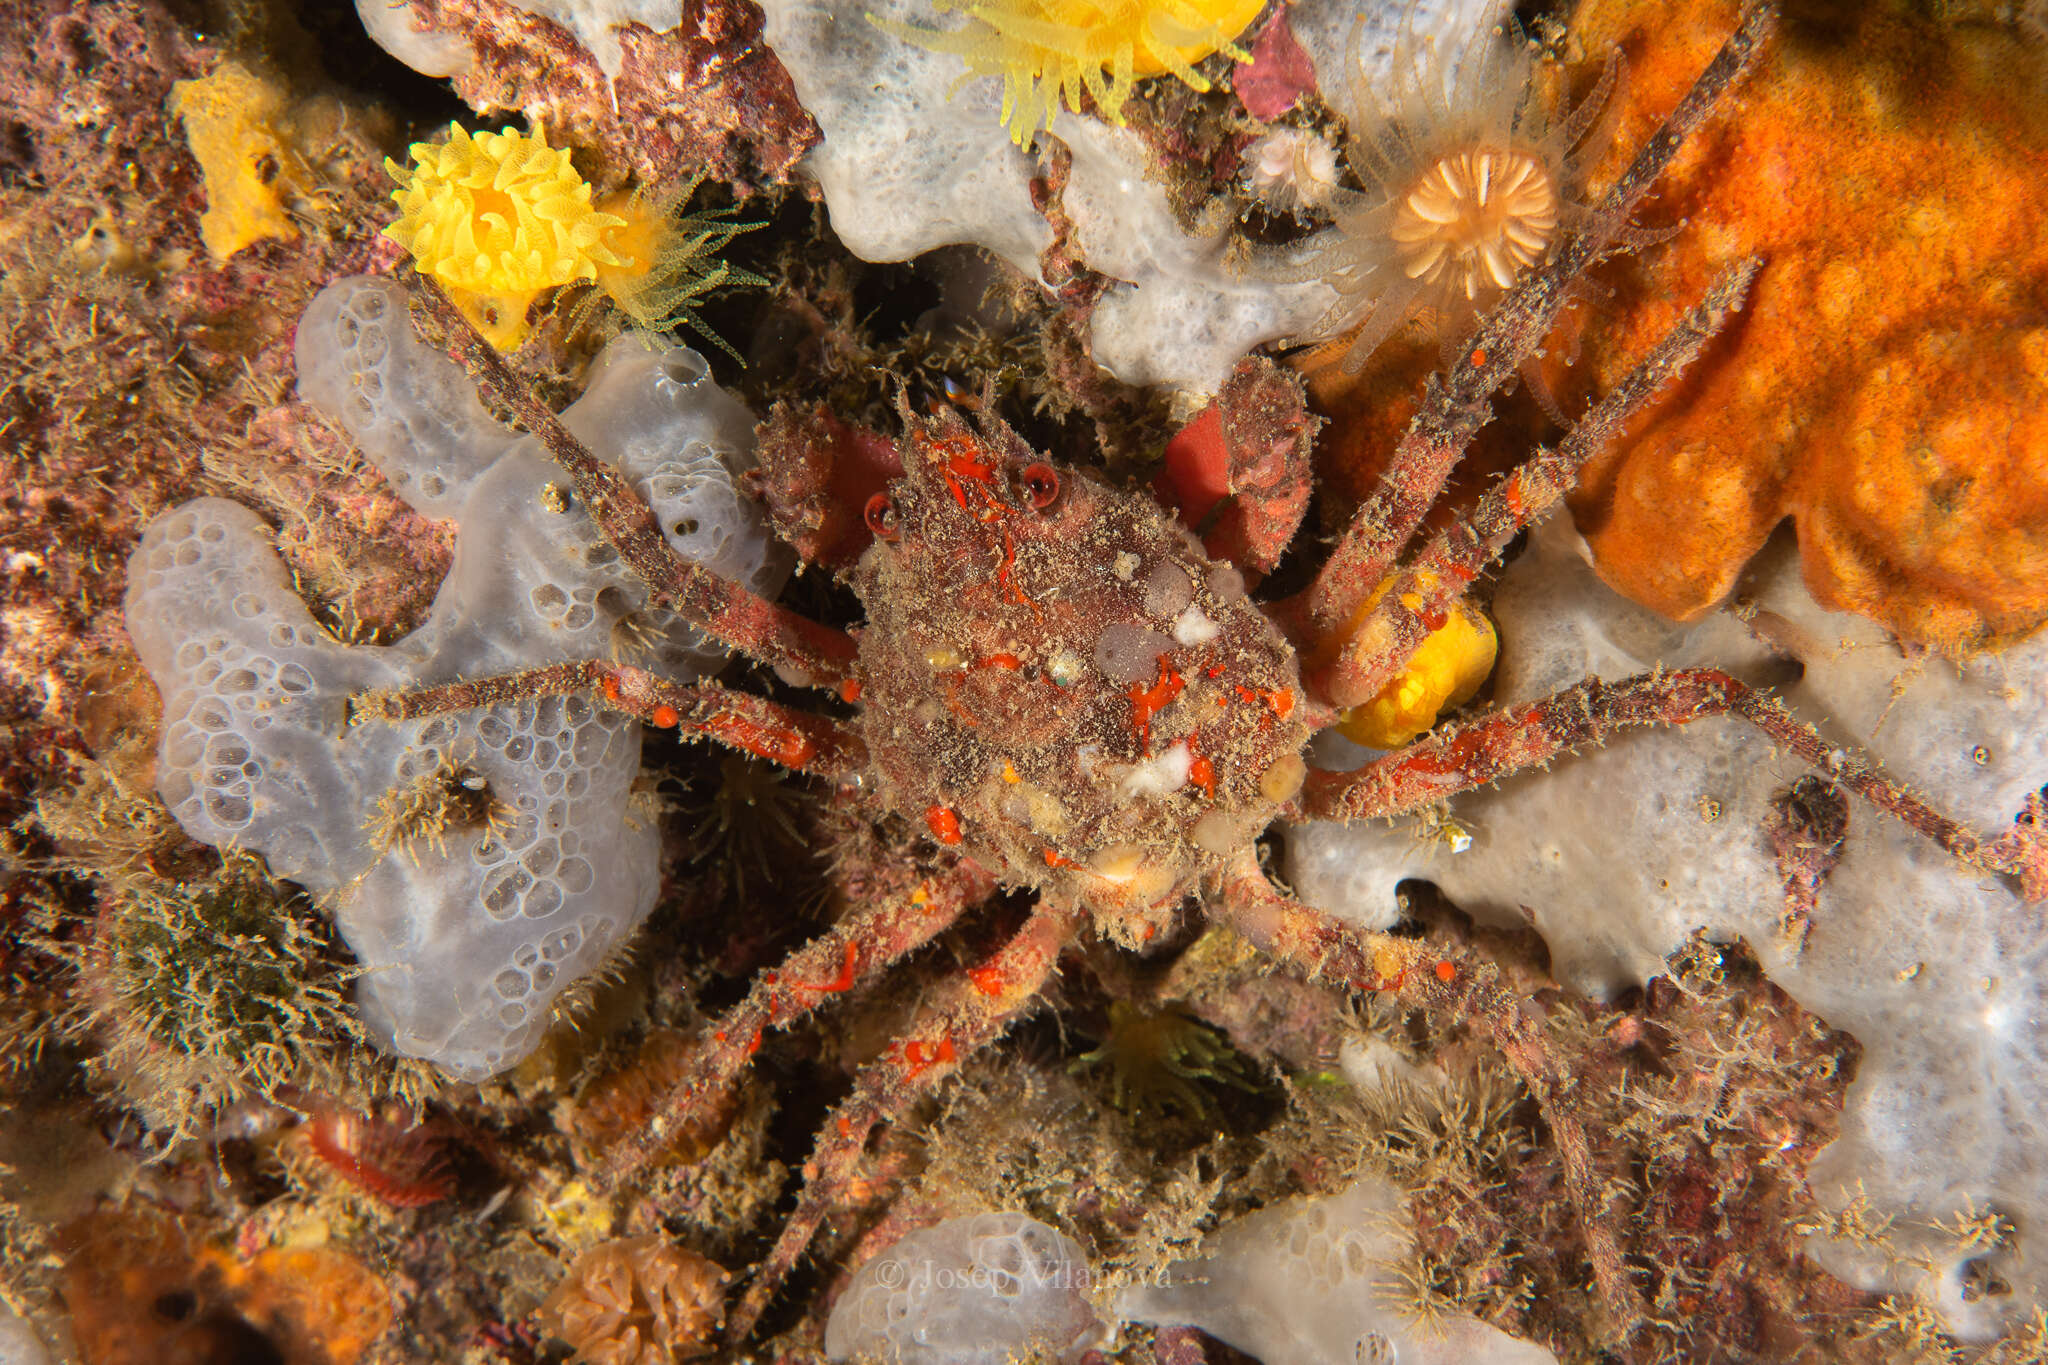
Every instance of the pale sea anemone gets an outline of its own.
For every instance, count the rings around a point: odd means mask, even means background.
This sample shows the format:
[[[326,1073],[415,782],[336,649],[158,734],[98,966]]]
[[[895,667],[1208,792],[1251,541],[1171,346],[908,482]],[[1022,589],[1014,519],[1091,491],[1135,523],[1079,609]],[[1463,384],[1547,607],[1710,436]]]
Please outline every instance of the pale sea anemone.
[[[1331,203],[1336,225],[1290,274],[1326,281],[1339,296],[1304,339],[1346,338],[1343,367],[1354,372],[1397,327],[1414,316],[1427,318],[1449,347],[1531,266],[1542,261],[1583,206],[1575,197],[1585,162],[1604,139],[1592,134],[1619,74],[1619,57],[1612,58],[1591,91],[1574,106],[1554,107],[1535,81],[1540,49],[1511,24],[1482,26],[1464,41],[1443,42],[1404,23],[1393,53],[1391,80],[1372,84],[1358,55],[1359,31],[1354,29],[1345,90],[1328,92],[1347,118],[1345,160],[1363,190],[1336,190]]]
[[[1324,208],[1338,189],[1338,162],[1336,148],[1320,134],[1304,129],[1283,126],[1265,135],[1248,149],[1244,157],[1246,187],[1251,196],[1276,212],[1297,214]]]

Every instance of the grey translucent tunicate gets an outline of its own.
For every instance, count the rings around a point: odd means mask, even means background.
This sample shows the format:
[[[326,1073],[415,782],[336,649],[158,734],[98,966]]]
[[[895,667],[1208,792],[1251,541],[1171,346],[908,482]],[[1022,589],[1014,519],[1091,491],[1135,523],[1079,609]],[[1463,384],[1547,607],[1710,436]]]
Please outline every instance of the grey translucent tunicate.
[[[395,490],[421,513],[457,524],[455,558],[424,623],[390,646],[343,645],[319,626],[299,597],[260,517],[234,501],[199,498],[153,520],[131,562],[126,620],[142,660],[164,696],[158,787],[179,822],[195,839],[262,853],[273,871],[324,897],[364,970],[356,986],[363,1022],[392,1051],[430,1059],[460,1079],[481,1079],[516,1064],[536,1045],[560,991],[602,963],[648,914],[658,885],[655,827],[628,802],[641,751],[638,724],[581,696],[543,697],[405,722],[349,724],[350,694],[484,678],[560,661],[628,657],[678,681],[714,671],[725,653],[668,613],[654,609],[537,442],[494,421],[458,365],[414,339],[401,288],[389,281],[354,277],[329,286],[308,307],[296,340],[302,397],[341,423]],[[561,415],[568,428],[639,487],[680,552],[767,596],[778,591],[790,562],[734,479],[752,465],[753,417],[712,382],[696,353],[625,336],[598,357],[585,396]],[[476,794],[489,819],[398,844],[372,836],[381,809],[439,774]]]
[[[1104,1337],[1103,1327],[1091,1303],[1089,1265],[1080,1247],[1054,1228],[1015,1211],[949,1219],[907,1235],[865,1264],[835,1305],[826,1326],[826,1351],[832,1360],[876,1360],[898,1365],[1001,1365],[1012,1360],[1074,1360]]]

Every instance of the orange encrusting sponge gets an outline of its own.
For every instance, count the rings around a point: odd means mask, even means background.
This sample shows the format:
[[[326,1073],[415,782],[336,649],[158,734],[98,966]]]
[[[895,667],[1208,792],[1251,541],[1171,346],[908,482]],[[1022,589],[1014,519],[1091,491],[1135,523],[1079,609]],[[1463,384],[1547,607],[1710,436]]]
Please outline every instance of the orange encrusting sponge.
[[[2039,49],[1996,27],[1947,28],[1853,0],[1806,4],[1758,70],[1683,151],[1659,187],[1656,221],[1687,224],[1672,242],[1632,258],[1613,304],[1578,315],[1586,357],[1572,372],[1552,365],[1553,384],[1566,391],[1609,388],[1730,262],[1755,253],[1765,260],[1746,309],[1679,384],[1592,464],[1571,502],[1604,579],[1637,600],[1680,619],[1700,614],[1730,591],[1743,565],[1783,518],[1795,521],[1808,585],[1824,605],[1873,617],[1906,639],[1954,653],[1999,646],[2048,620],[2048,195],[2048,68]],[[1622,47],[1630,70],[1615,148],[1593,179],[1609,180],[1667,112],[1740,15],[1737,0],[1710,0],[1679,10],[1638,0],[1583,0],[1571,30],[1590,52]]]

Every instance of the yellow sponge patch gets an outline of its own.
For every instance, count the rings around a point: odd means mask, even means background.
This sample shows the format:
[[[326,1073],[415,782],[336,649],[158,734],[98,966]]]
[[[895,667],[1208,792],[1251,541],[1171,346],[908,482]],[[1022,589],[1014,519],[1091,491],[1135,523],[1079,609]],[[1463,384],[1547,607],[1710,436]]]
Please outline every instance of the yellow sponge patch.
[[[1376,749],[1395,749],[1430,729],[1441,713],[1472,698],[1491,673],[1498,654],[1498,636],[1491,622],[1476,609],[1462,602],[1448,614],[1443,625],[1428,636],[1401,673],[1389,682],[1375,698],[1344,713],[1339,722],[1340,731],[1357,743]],[[1359,614],[1363,617],[1383,597],[1389,584],[1383,583]]]
[[[283,90],[231,60],[203,78],[175,83],[169,105],[170,114],[183,120],[187,140],[204,176],[207,205],[200,222],[201,237],[212,258],[221,262],[255,241],[268,238],[293,239],[298,232],[285,211],[279,190],[295,184],[303,188],[307,173],[302,160],[277,129],[287,107]]]

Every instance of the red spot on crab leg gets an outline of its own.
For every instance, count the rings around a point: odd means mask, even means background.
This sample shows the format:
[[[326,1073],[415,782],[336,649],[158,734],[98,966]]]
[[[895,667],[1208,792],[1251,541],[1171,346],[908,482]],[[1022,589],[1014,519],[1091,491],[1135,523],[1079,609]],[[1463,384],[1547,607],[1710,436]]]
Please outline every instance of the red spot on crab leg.
[[[706,733],[731,746],[795,769],[807,768],[817,752],[816,746],[808,736],[796,730],[763,723],[751,717],[726,710],[703,721]],[[661,724],[661,711],[674,712],[669,708],[657,708],[656,723]]]
[[[659,1119],[606,1155],[608,1172],[614,1180],[629,1178],[662,1148],[661,1132],[676,1133],[703,1122],[725,1102],[767,1026],[787,1026],[839,994],[853,989],[951,925],[965,906],[988,895],[993,885],[981,869],[965,864],[936,872],[911,887],[882,896],[852,911],[837,927],[796,951],[778,972],[762,973],[746,996],[716,1020],[707,1041],[689,1059],[685,1070],[652,1104]]]
[[[729,1340],[742,1340],[750,1333],[777,1287],[802,1255],[828,1211],[841,1205],[860,1170],[869,1136],[877,1126],[900,1115],[964,1058],[998,1038],[1039,994],[1064,949],[1084,922],[1077,908],[1040,902],[1021,929],[982,965],[991,970],[980,979],[1005,983],[1000,996],[989,997],[971,976],[956,977],[930,990],[908,1041],[860,1071],[853,1092],[828,1121],[806,1170],[807,1183],[783,1232],[729,1320]]]
[[[844,958],[838,975],[828,982],[818,983],[801,983],[803,989],[823,994],[839,994],[851,989],[855,981],[859,954],[857,942],[849,937],[844,946]]]
[[[904,1080],[915,1080],[936,1065],[957,1061],[957,1053],[952,1037],[943,1036],[936,1044],[928,1044],[918,1040],[910,1040],[900,1045]]]
[[[365,692],[350,698],[351,724],[403,721],[452,711],[508,705],[544,696],[595,695],[606,705],[663,728],[678,728],[683,738],[712,740],[836,782],[853,782],[867,767],[867,747],[855,732],[833,720],[713,684],[681,685],[634,667],[613,667],[595,661],[579,661],[415,690]]]

